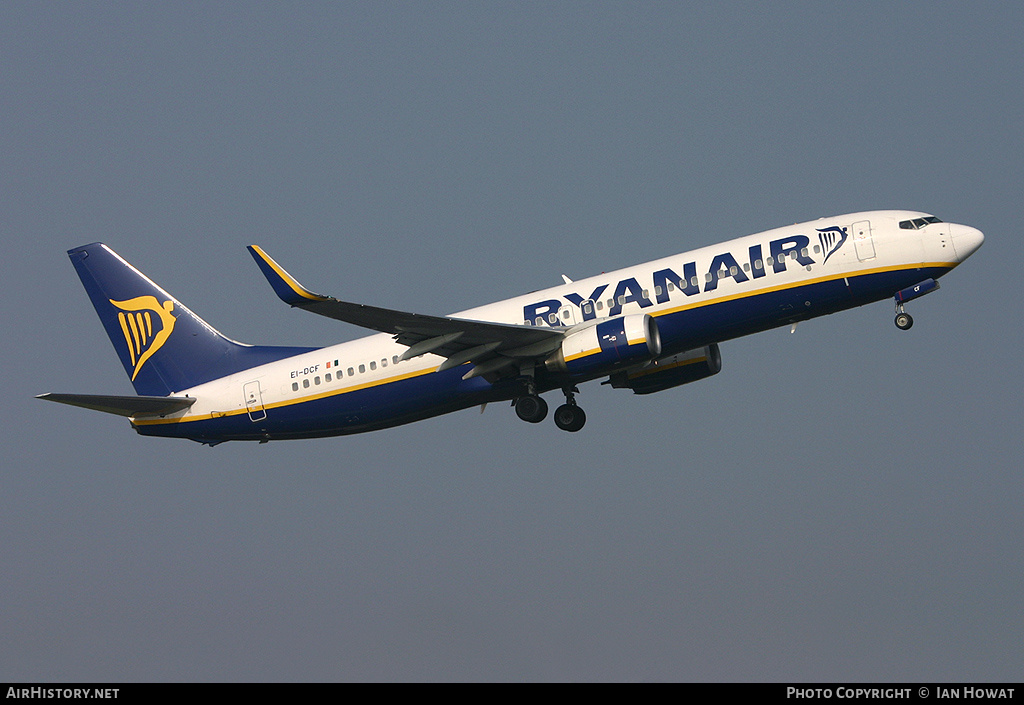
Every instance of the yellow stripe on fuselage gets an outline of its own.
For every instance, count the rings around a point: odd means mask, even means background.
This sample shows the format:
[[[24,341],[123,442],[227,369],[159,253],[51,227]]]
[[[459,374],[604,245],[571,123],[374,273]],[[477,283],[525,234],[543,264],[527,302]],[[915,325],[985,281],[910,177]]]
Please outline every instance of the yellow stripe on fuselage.
[[[701,307],[760,295],[804,286],[880,273],[930,268],[954,268],[957,264],[948,262],[935,262],[911,265],[883,267],[837,274],[809,279],[803,279],[773,286],[723,296],[709,300],[699,300],[668,309],[653,311],[649,314],[658,317]]]
[[[263,408],[268,410],[278,408],[292,406],[325,398],[401,381],[432,373],[434,369],[429,368],[342,388],[326,391],[316,394],[264,404]],[[240,415],[248,412],[248,408],[242,408],[224,411],[215,411],[202,414],[186,415],[176,418],[147,418],[135,419],[131,422],[135,425],[154,425],[174,423],[181,423]]]

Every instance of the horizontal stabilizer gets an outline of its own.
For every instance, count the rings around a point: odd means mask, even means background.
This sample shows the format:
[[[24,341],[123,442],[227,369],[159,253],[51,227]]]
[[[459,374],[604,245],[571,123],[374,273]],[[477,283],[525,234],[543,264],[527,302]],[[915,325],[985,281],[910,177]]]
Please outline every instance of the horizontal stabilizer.
[[[185,409],[193,405],[197,399],[193,397],[126,396],[46,393],[35,398],[48,400],[126,417],[138,415],[164,415]]]

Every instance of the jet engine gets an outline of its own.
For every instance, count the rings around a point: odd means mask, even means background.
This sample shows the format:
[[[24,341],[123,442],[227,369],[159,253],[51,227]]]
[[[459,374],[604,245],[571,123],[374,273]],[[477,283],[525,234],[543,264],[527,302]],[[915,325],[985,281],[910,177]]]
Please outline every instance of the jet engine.
[[[585,327],[568,334],[560,347],[545,362],[546,369],[558,373],[585,374],[611,370],[620,366],[634,365],[657,358],[661,351],[661,338],[654,318],[647,314],[631,314],[602,321],[594,325]]]
[[[712,376],[720,372],[722,363],[718,344],[711,345],[655,360],[641,367],[617,372],[611,375],[606,383],[615,388],[629,388],[636,394],[649,394],[692,382]]]

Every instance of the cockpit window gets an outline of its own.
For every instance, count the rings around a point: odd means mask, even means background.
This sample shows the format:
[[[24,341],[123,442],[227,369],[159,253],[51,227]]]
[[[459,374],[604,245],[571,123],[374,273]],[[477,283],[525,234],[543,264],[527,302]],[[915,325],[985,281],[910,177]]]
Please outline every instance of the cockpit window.
[[[915,230],[924,228],[928,224],[944,222],[934,216],[925,216],[927,217],[918,218],[911,220],[907,220],[899,222],[899,227],[902,229],[913,229]]]

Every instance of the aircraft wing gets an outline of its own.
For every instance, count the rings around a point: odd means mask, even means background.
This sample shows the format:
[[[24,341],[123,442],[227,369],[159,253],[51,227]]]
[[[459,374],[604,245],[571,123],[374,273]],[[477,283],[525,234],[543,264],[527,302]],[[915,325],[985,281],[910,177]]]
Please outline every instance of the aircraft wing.
[[[410,348],[399,358],[403,360],[427,353],[433,353],[448,358],[437,370],[440,371],[469,362],[475,363],[465,378],[496,372],[520,359],[544,357],[559,347],[565,334],[556,329],[418,314],[347,302],[313,292],[303,286],[258,246],[248,246],[249,251],[279,297],[291,306],[373,330],[392,334],[397,342]]]

